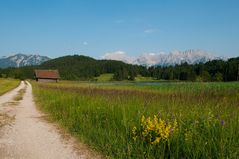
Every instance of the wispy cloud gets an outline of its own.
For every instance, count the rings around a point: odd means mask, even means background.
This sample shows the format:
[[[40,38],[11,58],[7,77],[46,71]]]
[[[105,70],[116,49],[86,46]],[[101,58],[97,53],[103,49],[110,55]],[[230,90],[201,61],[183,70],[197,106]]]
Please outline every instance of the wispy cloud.
[[[89,42],[85,41],[81,44],[86,45],[88,45],[88,43]]]
[[[152,33],[159,32],[159,29],[157,28],[147,28],[149,29],[145,29],[144,32],[144,33],[148,34]]]
[[[115,60],[122,61],[126,63],[135,64],[146,64],[150,66],[150,65],[154,65],[158,62],[158,58],[163,54],[164,54],[163,52],[157,53],[145,53],[137,57],[131,56],[126,53],[127,52],[121,51],[116,51],[114,52],[106,53],[105,55],[101,56],[102,59]]]

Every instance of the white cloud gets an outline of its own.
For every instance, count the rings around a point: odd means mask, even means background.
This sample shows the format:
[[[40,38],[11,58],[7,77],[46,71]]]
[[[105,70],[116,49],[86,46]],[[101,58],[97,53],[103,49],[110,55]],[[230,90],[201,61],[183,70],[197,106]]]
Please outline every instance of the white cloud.
[[[122,61],[126,63],[135,64],[142,64],[153,65],[157,64],[159,56],[163,54],[162,52],[158,53],[145,53],[137,57],[135,57],[127,55],[127,53],[123,51],[114,51],[116,52],[107,53],[101,57],[102,59],[115,60]]]
[[[125,52],[121,51],[117,51],[113,52],[107,53],[100,58],[104,59],[115,60],[122,61],[128,63],[133,63],[135,59],[134,57],[128,56]]]
[[[83,44],[84,45],[88,45],[88,42],[84,41]]]
[[[154,33],[159,31],[159,29],[155,28],[147,28],[149,29],[145,29],[144,32],[145,33],[149,34],[150,33]]]
[[[135,63],[145,65],[145,64],[149,66],[156,65],[160,60],[165,53],[163,52],[158,53],[154,53],[150,52],[151,53],[145,53],[139,56],[136,61]]]

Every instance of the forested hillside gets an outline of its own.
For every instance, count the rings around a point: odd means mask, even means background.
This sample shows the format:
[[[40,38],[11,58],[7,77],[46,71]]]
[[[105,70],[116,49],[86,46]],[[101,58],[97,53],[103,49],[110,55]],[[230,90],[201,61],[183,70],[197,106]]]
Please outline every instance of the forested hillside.
[[[92,58],[91,57],[74,55],[75,56],[67,56],[54,59],[46,62],[41,65],[40,68],[45,69],[58,69],[60,73],[62,79],[84,80],[84,79],[88,80],[98,76],[101,74],[106,73],[114,73],[121,69],[130,70],[137,70],[138,66],[136,66],[124,63],[120,61],[106,60],[96,60]]]
[[[226,61],[220,60],[213,60],[206,63],[196,64],[190,64],[184,63],[179,65],[163,67],[157,66],[153,66],[148,68],[143,66],[134,65],[123,63],[125,62],[110,60],[97,60],[90,57],[84,56],[74,55],[72,56],[66,56],[57,58],[46,62],[38,66],[32,66],[17,68],[12,68],[0,69],[0,77],[10,77],[22,79],[29,79],[33,78],[34,69],[58,69],[60,73],[61,79],[68,80],[93,80],[98,76],[105,73],[110,73],[114,74],[113,79],[116,80],[133,80],[138,75],[146,77],[151,77],[156,80],[173,80],[196,81],[239,81],[239,57],[230,59]]]
[[[95,76],[96,77],[100,75],[100,74],[109,73],[123,72],[119,70],[124,70],[124,74],[125,74],[124,78],[119,77],[119,81],[121,78],[122,80],[129,77],[129,79],[134,79],[134,77],[131,77],[129,72],[135,72],[130,74],[136,76],[137,73],[140,67],[135,65],[127,64],[123,62],[119,61],[109,60],[96,60],[90,57],[80,55],[74,55],[72,56],[67,56],[61,57],[51,60],[48,61],[38,66],[33,66],[17,68],[12,68],[0,69],[0,76],[4,77],[23,78],[23,79],[28,78],[33,78],[33,75],[34,69],[58,69],[61,77],[61,79],[68,80],[93,80]]]

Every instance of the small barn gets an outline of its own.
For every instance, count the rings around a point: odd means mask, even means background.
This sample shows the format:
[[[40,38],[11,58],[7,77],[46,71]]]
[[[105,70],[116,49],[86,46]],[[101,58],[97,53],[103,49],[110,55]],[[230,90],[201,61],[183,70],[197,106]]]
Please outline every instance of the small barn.
[[[58,70],[35,70],[34,73],[35,80],[38,82],[38,81],[47,82],[51,82],[53,81],[58,82],[59,78],[60,78]]]

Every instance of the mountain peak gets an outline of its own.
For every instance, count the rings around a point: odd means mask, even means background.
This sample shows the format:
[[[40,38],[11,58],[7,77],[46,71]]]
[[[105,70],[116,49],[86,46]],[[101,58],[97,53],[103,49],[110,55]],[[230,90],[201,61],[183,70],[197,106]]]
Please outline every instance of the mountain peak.
[[[25,66],[38,65],[46,61],[50,60],[50,58],[45,56],[35,55],[32,54],[28,55],[20,53],[17,54],[8,56],[9,57],[5,57],[7,56],[0,58],[0,68],[13,67],[20,67]]]

